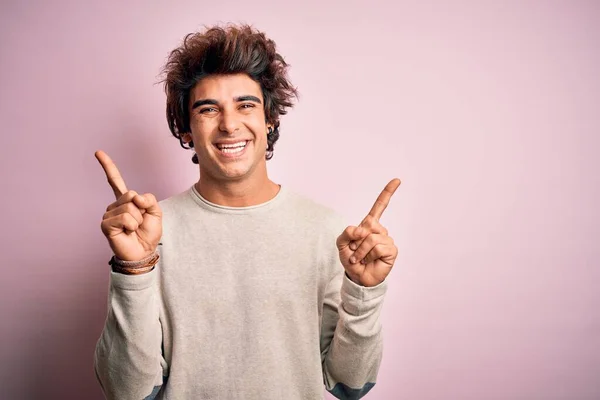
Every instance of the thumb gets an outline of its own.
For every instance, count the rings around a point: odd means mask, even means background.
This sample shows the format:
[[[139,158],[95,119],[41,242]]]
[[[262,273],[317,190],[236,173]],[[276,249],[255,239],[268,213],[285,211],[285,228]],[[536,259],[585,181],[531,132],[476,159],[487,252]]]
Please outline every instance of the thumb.
[[[349,246],[350,243],[354,241],[361,240],[369,234],[368,230],[362,227],[348,226],[336,240],[336,244],[339,251]]]
[[[145,210],[148,214],[159,217],[161,217],[162,213],[157,200],[155,196],[151,193],[147,193],[143,195],[138,195],[133,198],[134,204],[138,207]]]

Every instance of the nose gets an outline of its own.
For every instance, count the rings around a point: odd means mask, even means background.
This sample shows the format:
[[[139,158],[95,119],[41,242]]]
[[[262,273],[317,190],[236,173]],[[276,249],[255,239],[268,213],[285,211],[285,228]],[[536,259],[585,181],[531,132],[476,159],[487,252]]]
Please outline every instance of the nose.
[[[236,115],[237,113],[227,110],[223,110],[221,114],[221,118],[219,126],[220,131],[228,134],[232,134],[239,129],[240,124],[239,117]]]

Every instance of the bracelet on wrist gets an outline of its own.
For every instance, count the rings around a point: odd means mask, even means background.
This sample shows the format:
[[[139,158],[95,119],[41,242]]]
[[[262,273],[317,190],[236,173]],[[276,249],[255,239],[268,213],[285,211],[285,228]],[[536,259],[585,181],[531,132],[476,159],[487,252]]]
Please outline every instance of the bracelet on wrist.
[[[158,252],[154,252],[154,253],[143,259],[138,261],[128,261],[122,260],[117,257],[113,255],[108,264],[111,266],[113,271],[119,273],[130,275],[137,275],[149,272],[153,270],[158,261],[160,257]]]

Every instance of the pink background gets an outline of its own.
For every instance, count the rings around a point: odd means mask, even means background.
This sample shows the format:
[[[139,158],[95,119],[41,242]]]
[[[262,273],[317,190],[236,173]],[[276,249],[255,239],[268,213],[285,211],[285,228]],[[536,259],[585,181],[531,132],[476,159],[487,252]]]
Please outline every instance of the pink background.
[[[358,224],[387,181],[397,175],[404,181],[382,220],[401,249],[384,308],[385,354],[377,384],[368,399],[552,399],[579,400],[600,398],[600,141],[600,3],[592,1],[460,1],[415,4],[392,2],[274,2],[258,1],[118,2],[3,1],[0,11],[0,111],[3,143],[0,164],[3,209],[0,348],[0,399],[101,399],[92,367],[92,352],[105,318],[109,249],[98,225],[112,194],[92,153],[102,148],[115,159],[131,189],[153,192],[161,199],[187,189],[197,178],[197,168],[166,129],[163,86],[154,84],[164,59],[186,33],[219,21],[249,21],[275,39],[283,55],[292,65],[291,76],[303,95],[296,109],[282,119],[282,137],[269,164],[272,179],[337,209]]]

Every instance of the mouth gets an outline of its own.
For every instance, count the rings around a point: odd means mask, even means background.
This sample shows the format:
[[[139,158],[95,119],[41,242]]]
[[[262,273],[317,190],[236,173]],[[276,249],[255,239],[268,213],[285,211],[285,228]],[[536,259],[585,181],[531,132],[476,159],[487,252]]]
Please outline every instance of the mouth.
[[[217,143],[213,145],[218,149],[220,154],[226,157],[234,157],[238,156],[242,154],[246,148],[249,142],[248,140],[242,140],[237,142],[231,143]]]

